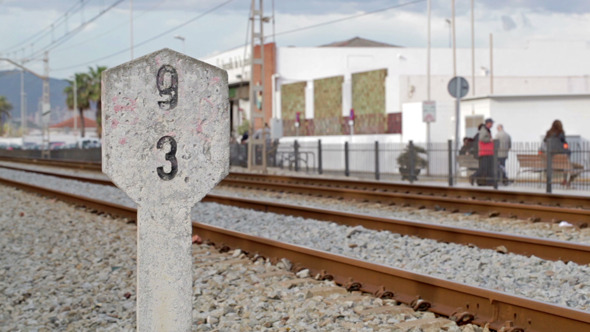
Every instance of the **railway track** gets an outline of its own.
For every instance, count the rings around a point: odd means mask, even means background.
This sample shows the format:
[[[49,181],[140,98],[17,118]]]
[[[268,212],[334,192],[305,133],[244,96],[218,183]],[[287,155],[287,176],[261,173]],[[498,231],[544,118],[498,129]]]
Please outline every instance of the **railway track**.
[[[469,286],[393,268],[361,261],[312,249],[266,239],[195,222],[192,229],[206,241],[214,244],[223,251],[232,248],[239,248],[252,256],[258,255],[269,258],[275,262],[284,257],[293,262],[296,270],[307,268],[314,275],[333,280],[350,291],[360,290],[384,298],[391,298],[409,305],[416,310],[428,310],[461,323],[489,324],[492,329],[508,331],[554,331],[558,330],[581,331],[590,328],[590,313],[480,288]],[[53,197],[100,212],[135,219],[136,213],[135,209],[27,184],[2,179],[2,183],[15,187]]]
[[[378,202],[385,205],[396,205],[468,213],[477,213],[490,217],[497,216],[530,220],[534,222],[557,222],[565,220],[581,228],[587,227],[590,223],[590,198],[585,196],[546,194],[481,189],[418,185],[409,185],[401,183],[389,183],[374,181],[357,181],[337,179],[268,175],[233,172],[220,184],[241,188],[294,193],[311,196],[328,197],[366,202]],[[100,163],[91,163],[53,160],[47,165],[100,171]],[[2,160],[28,163],[28,159],[20,159],[0,158]],[[32,163],[41,165],[46,161],[35,158]]]
[[[456,212],[478,213],[490,217],[497,216],[530,220],[534,222],[558,222],[564,220],[583,228],[588,226],[590,222],[590,198],[581,196],[551,195],[543,194],[475,189],[454,188],[434,186],[408,185],[395,183],[382,183],[375,181],[357,181],[286,176],[275,176],[233,172],[223,181],[222,185],[240,188],[286,192],[312,196],[354,200],[364,202],[375,202],[386,205],[412,206],[418,208],[426,208]]]
[[[364,214],[337,211],[250,199],[208,194],[203,201],[273,213],[332,222],[349,226],[361,226],[369,229],[384,230],[404,235],[408,235],[431,239],[442,242],[449,242],[467,245],[472,245],[486,249],[494,249],[502,247],[508,252],[528,256],[533,255],[543,259],[554,260],[570,261],[580,264],[590,264],[590,246],[570,242],[550,240],[485,231],[438,225],[403,219],[377,217]],[[110,186],[115,186],[110,180],[84,177],[38,170],[27,170],[30,172],[72,180]],[[290,192],[290,184],[282,184],[281,189]],[[21,171],[24,169],[18,167],[0,166],[4,168]],[[249,182],[245,184],[237,181],[242,186],[251,186]],[[230,178],[230,183],[235,184]]]

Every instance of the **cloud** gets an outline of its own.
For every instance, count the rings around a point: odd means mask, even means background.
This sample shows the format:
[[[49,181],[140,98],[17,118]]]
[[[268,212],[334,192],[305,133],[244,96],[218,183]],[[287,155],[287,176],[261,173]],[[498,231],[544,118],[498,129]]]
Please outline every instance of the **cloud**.
[[[512,18],[506,15],[504,15],[500,18],[502,19],[502,24],[503,28],[505,31],[509,31],[514,29],[516,28],[516,24]]]
[[[525,14],[524,12],[521,12],[521,17],[523,25],[523,27],[530,28],[534,27],[532,25],[532,24],[529,19]]]

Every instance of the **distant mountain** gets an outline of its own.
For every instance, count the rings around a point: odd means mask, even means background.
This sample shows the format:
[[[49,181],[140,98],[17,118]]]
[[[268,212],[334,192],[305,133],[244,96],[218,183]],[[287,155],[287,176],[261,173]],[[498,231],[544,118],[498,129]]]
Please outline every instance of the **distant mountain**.
[[[5,71],[0,71],[0,95],[3,95],[13,105],[11,121],[20,122],[21,114],[21,79],[20,70],[9,70]],[[56,123],[61,121],[65,118],[72,116],[72,111],[67,111],[66,100],[66,96],[63,91],[65,87],[70,84],[65,80],[50,78],[50,90],[51,116],[50,123]],[[38,119],[41,107],[42,93],[42,80],[30,73],[24,72],[24,90],[26,94],[26,99],[27,117],[30,119]]]

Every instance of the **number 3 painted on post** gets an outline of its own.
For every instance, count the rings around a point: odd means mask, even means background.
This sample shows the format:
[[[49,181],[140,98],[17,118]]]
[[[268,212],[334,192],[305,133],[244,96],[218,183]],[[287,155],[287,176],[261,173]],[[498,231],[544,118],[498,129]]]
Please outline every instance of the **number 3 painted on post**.
[[[163,180],[167,181],[174,178],[178,170],[178,163],[176,158],[177,144],[174,138],[170,136],[161,137],[157,143],[157,149],[162,149],[165,143],[170,143],[170,151],[165,154],[165,159],[171,163],[171,168],[170,172],[165,172],[163,167],[158,167],[157,172],[158,176]]]

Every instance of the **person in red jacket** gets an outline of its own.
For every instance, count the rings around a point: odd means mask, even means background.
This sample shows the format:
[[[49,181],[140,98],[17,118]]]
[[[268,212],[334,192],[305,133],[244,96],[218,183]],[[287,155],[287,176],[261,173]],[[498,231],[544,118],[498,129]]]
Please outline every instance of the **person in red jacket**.
[[[494,123],[492,119],[488,117],[485,122],[478,127],[478,147],[479,167],[477,171],[470,176],[470,183],[473,185],[475,181],[479,185],[494,185],[493,166],[494,144],[491,133],[491,129]]]

